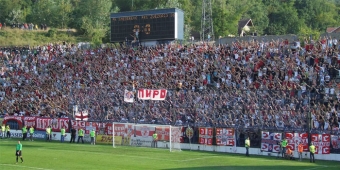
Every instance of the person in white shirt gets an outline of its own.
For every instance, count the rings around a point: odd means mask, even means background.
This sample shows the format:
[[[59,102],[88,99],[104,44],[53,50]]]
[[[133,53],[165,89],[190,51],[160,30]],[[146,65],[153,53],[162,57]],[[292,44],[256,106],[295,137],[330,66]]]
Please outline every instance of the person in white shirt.
[[[333,48],[336,49],[338,42],[338,41],[335,37],[333,40]]]

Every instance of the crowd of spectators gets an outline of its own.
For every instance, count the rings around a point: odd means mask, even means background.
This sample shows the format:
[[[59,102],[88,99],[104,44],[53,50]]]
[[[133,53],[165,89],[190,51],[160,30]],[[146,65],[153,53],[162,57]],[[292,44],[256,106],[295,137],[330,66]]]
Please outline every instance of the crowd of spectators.
[[[83,49],[80,44],[49,44],[36,47],[18,48],[0,48],[1,59],[0,82],[0,106],[2,114],[15,115],[57,117],[73,117],[73,105],[78,105],[78,110],[88,111],[91,120],[144,123],[172,124],[181,125],[189,123],[198,125],[215,126],[263,127],[278,128],[307,128],[308,113],[311,114],[312,125],[314,129],[339,130],[340,114],[340,90],[338,82],[340,67],[340,48],[337,39],[324,37],[317,41],[309,40],[289,42],[285,40],[281,40],[266,42],[252,41],[236,41],[231,44],[215,45],[205,43],[184,45],[174,44],[162,44],[152,47],[135,46],[130,48],[125,46],[89,49]],[[157,89],[168,89],[167,98],[163,101],[149,101],[136,99],[134,103],[125,103],[123,99],[125,89],[135,91],[140,88]]]
[[[47,25],[42,23],[40,25],[31,23],[14,23],[10,24],[10,26],[12,29],[18,28],[16,29],[27,30],[47,30]],[[4,28],[6,28],[6,24],[5,22],[1,23],[0,21],[0,30]]]

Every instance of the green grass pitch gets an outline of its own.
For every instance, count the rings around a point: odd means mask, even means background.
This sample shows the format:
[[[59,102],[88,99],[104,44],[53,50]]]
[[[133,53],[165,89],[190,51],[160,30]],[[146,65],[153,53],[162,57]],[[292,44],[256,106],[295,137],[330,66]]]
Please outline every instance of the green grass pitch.
[[[22,141],[23,147],[23,154],[24,162],[16,164],[15,157],[15,147],[18,139],[0,139],[0,170],[20,170],[22,169],[33,170],[106,170],[110,169],[121,170],[211,170],[220,170],[224,169],[231,170],[291,170],[295,169],[304,170],[340,170],[340,162],[330,161],[324,161],[316,160],[316,163],[309,163],[309,160],[304,160],[301,162],[289,160],[277,159],[273,157],[256,156],[246,157],[244,155],[236,154],[195,151],[184,150],[179,152],[170,152],[166,149],[145,148],[120,146],[113,148],[109,145],[72,144],[66,143],[38,141]]]

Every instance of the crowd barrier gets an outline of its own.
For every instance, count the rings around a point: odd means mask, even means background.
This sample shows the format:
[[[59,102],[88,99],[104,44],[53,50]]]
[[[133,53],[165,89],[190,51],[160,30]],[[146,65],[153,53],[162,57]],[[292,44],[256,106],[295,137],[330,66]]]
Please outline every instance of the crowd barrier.
[[[243,153],[244,145],[244,140],[250,136],[252,150],[252,154],[269,155],[277,155],[279,148],[278,142],[285,138],[288,140],[288,147],[297,154],[297,146],[301,141],[304,146],[304,152],[309,155],[308,150],[309,139],[313,142],[316,147],[316,154],[318,159],[323,159],[328,160],[332,154],[332,160],[340,160],[340,135],[313,132],[309,134],[305,131],[277,131],[257,130],[215,127],[191,127],[181,126],[179,134],[173,134],[172,139],[178,139],[183,149],[204,150],[210,151]],[[45,134],[44,129],[49,126],[52,126],[52,140],[60,140],[60,129],[63,125],[69,132],[71,128],[79,129],[80,128],[85,129],[84,142],[90,143],[89,131],[95,129],[97,134],[96,139],[96,143],[108,144],[112,144],[112,134],[115,133],[115,145],[150,146],[152,141],[152,134],[156,131],[158,135],[159,146],[168,145],[170,137],[170,126],[166,126],[150,124],[114,123],[114,127],[111,123],[78,121],[67,119],[54,119],[35,117],[9,116],[4,118],[4,123],[12,126],[16,125],[19,128],[11,130],[11,136],[15,138],[22,138],[22,134],[21,129],[24,124],[29,127],[28,124],[36,129],[34,134],[34,138],[45,139]],[[66,134],[65,142],[70,140],[70,132]],[[187,147],[190,142],[190,148]]]

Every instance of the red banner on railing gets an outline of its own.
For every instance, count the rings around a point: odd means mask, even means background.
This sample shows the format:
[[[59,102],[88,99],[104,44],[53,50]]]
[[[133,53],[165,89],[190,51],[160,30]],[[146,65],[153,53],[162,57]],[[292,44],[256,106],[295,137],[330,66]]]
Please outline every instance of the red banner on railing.
[[[7,124],[7,122],[12,121],[14,121],[18,123],[19,128],[21,128],[23,124],[22,116],[6,116],[5,118],[4,116],[3,123],[3,124]]]
[[[38,117],[23,117],[23,121],[24,125],[26,125],[28,127],[33,127],[31,126],[36,127],[36,118]]]
[[[34,120],[36,120],[36,126],[35,128],[36,130],[45,131],[48,126],[51,126],[52,130],[52,131],[56,132],[60,132],[60,130],[63,126],[66,129],[70,128],[69,127],[69,119],[67,118],[52,119],[50,118],[42,118],[38,117]]]
[[[306,133],[285,133],[285,137],[286,137],[288,142],[288,146],[286,146],[292,150],[292,151],[297,150],[298,150],[298,146],[300,143],[301,142],[303,146],[303,150],[306,152],[309,151],[308,142],[308,134]]]
[[[199,144],[212,145],[213,141],[213,128],[209,128],[201,127],[199,129]]]
[[[331,136],[331,142],[333,149],[340,149],[340,136],[332,135]]]
[[[165,126],[158,126],[160,127],[156,127],[156,131],[157,135],[159,141],[169,141],[170,128]]]
[[[330,144],[331,138],[330,134],[311,134],[311,143],[312,141],[316,148],[316,154],[330,154]]]
[[[16,116],[6,116],[4,119],[3,123],[6,124],[10,121],[16,121],[18,125],[18,128],[21,129],[23,125],[27,125],[25,126],[29,127],[33,126],[36,130],[45,131],[45,129],[49,126],[51,126],[53,132],[60,132],[61,127],[63,127],[66,129],[70,128],[69,127],[69,119],[65,118],[54,119],[48,118],[38,117],[34,117]]]
[[[216,145],[223,146],[234,146],[236,144],[235,139],[235,133],[234,129],[230,128],[216,128]]]

